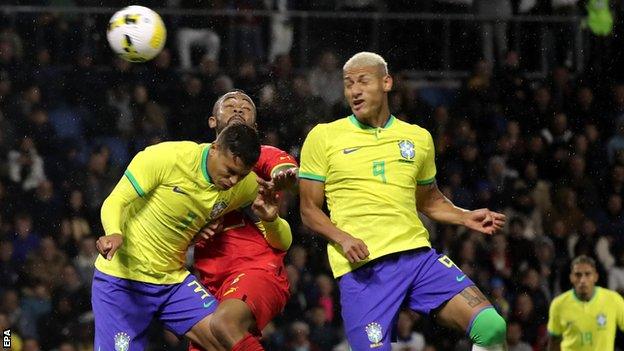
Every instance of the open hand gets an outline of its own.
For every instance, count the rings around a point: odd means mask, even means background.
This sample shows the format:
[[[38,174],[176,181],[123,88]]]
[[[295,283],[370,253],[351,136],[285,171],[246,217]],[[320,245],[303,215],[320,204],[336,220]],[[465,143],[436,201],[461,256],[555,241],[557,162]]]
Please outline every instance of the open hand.
[[[259,184],[258,194],[251,207],[255,215],[265,222],[272,222],[277,219],[279,212],[278,194],[272,187],[270,183],[258,177],[257,181]]]

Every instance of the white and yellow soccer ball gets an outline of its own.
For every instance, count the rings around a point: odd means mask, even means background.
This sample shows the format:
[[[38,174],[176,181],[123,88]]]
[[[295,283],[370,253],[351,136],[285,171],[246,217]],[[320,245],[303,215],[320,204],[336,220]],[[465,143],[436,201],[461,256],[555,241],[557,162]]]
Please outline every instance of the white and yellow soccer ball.
[[[115,53],[124,59],[131,62],[144,62],[150,60],[160,53],[164,46],[166,39],[166,28],[160,16],[152,10],[146,7],[134,5],[126,7],[120,10],[113,15],[109,22],[107,32],[107,38],[110,46]]]

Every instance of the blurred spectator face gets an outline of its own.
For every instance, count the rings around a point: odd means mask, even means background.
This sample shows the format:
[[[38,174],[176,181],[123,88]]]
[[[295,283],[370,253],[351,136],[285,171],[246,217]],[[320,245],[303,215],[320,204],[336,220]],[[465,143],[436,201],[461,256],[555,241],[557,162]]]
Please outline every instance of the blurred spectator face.
[[[520,61],[518,53],[515,51],[509,51],[506,56],[505,59],[505,65],[511,67],[518,67],[519,65],[519,61]]]
[[[325,311],[322,307],[316,307],[312,308],[311,319],[313,324],[317,326],[321,326],[325,324],[327,321],[327,317]]]
[[[554,116],[553,123],[553,131],[558,134],[560,134],[564,132],[567,128],[567,116],[563,113],[559,113]]]
[[[587,138],[589,143],[593,143],[597,141],[599,139],[600,135],[597,126],[592,124],[589,124],[585,126],[585,134]]]
[[[521,134],[520,125],[518,121],[510,121],[507,125],[507,134],[514,137],[518,137]]]
[[[567,232],[567,228],[565,222],[561,220],[558,220],[553,223],[552,229],[552,233],[554,237],[561,238],[566,237],[568,233]]]
[[[516,303],[516,315],[523,320],[527,320],[531,317],[533,312],[534,306],[532,299],[528,294],[524,293],[517,296]]]
[[[590,219],[585,219],[582,224],[582,226],[581,231],[583,235],[590,236],[594,236],[597,232],[597,227],[594,221]]]
[[[257,74],[255,65],[253,61],[245,60],[241,65],[238,70],[238,76],[242,78],[248,78],[252,79],[256,77],[256,73]]]
[[[95,242],[95,239],[92,237],[86,237],[82,239],[80,246],[80,254],[90,257],[96,255],[97,253]]]
[[[536,90],[534,99],[539,108],[546,108],[550,103],[551,99],[551,95],[549,90],[545,87],[541,87]]]
[[[209,117],[208,121],[210,128],[216,128],[217,135],[228,125],[236,123],[242,123],[255,128],[256,122],[256,109],[250,97],[246,94],[239,92],[231,92],[224,95],[218,102],[213,116]]]
[[[201,93],[202,89],[202,84],[201,80],[196,77],[192,77],[186,80],[185,89],[188,95],[193,96],[197,96]]]
[[[478,155],[478,149],[475,144],[469,143],[471,144],[467,144],[463,149],[462,147],[462,159],[467,162],[473,162],[477,159]]]
[[[0,242],[0,261],[4,262],[8,262],[10,261],[13,254],[14,248],[12,242],[8,241],[4,241]]]
[[[34,289],[35,297],[39,299],[45,300],[49,300],[51,296],[50,291],[45,284],[37,284]]]
[[[143,85],[136,85],[134,89],[134,98],[135,102],[139,104],[143,104],[147,103],[149,99],[148,92],[145,86]]]
[[[295,266],[291,265],[287,265],[286,269],[287,271],[288,278],[291,292],[293,292],[297,291],[298,286],[300,278],[300,276],[299,272]]]
[[[219,71],[218,61],[211,59],[208,55],[204,55],[201,60],[199,65],[200,71],[203,75],[209,76],[213,76],[217,74]]]
[[[73,265],[66,265],[63,270],[62,281],[63,279],[63,285],[67,288],[72,288],[81,285],[81,282],[77,272]]]
[[[619,184],[624,183],[624,166],[618,165],[617,165],[613,168],[612,173],[612,179],[613,183]]]
[[[579,156],[575,156],[571,158],[569,162],[570,170],[573,176],[577,176],[578,177],[582,176],[585,172],[586,165],[585,160],[581,157]]]
[[[514,345],[518,344],[521,340],[522,336],[522,328],[520,324],[516,322],[510,322],[508,323],[507,334],[507,341],[509,345]]]
[[[41,94],[40,90],[38,86],[32,86],[30,87],[29,87],[24,91],[23,96],[24,100],[30,103],[37,104],[41,102]]]
[[[3,40],[1,41],[0,42],[0,61],[3,62],[11,62],[13,59],[15,55],[14,47],[13,46],[9,41]]]
[[[584,155],[587,153],[589,145],[587,138],[585,135],[577,135],[575,139],[575,153],[578,155]]]
[[[293,265],[298,269],[302,270],[305,269],[307,262],[307,252],[304,247],[298,246],[296,246],[290,250],[290,260]]]
[[[44,180],[46,181],[41,182],[37,189],[37,196],[40,200],[47,201],[48,201],[53,197],[54,191],[52,182],[48,180]]]
[[[218,77],[217,77],[213,83],[213,92],[218,95],[222,95],[232,90],[233,88],[233,82],[231,78],[226,75],[222,75]]]
[[[51,61],[51,57],[50,52],[48,49],[45,48],[40,50],[37,53],[37,61],[39,65],[44,66],[49,65]]]
[[[540,278],[539,273],[534,269],[530,268],[525,272],[523,280],[523,285],[524,285],[532,290],[536,290],[539,288],[539,284]]]
[[[278,147],[280,144],[280,137],[277,131],[273,130],[270,130],[265,133],[263,144]]]
[[[69,203],[72,210],[77,211],[81,209],[84,205],[84,199],[83,194],[81,191],[77,190],[73,190],[70,195]]]
[[[586,87],[581,87],[583,88],[580,88],[577,94],[577,98],[580,106],[584,108],[589,108],[593,102],[594,98],[593,92],[592,92],[590,88]]]
[[[528,162],[525,168],[524,175],[525,179],[529,181],[538,179],[538,169],[537,165],[533,162]]]
[[[20,215],[16,217],[15,229],[19,237],[27,237],[30,233],[32,230],[32,221],[30,216],[26,215]]]
[[[311,95],[311,89],[309,84],[306,78],[302,76],[296,76],[293,80],[293,88],[294,90],[296,95],[303,98],[307,97]]]
[[[169,68],[171,61],[171,55],[170,50],[166,48],[162,50],[162,51],[154,60],[154,66],[160,69],[164,69]]]
[[[624,85],[620,84],[619,84],[614,87],[613,91],[613,95],[614,103],[619,107],[620,107],[624,106]]]
[[[318,286],[320,292],[322,296],[331,296],[331,295],[333,291],[333,282],[331,278],[326,275],[322,274],[317,277],[316,282]]]
[[[34,124],[38,126],[42,126],[46,124],[48,121],[48,116],[45,110],[41,109],[36,109],[31,112],[30,119],[30,121]]]
[[[618,215],[621,213],[622,209],[622,199],[619,195],[613,194],[608,198],[607,208],[608,212],[612,215]]]
[[[5,96],[11,93],[11,87],[12,86],[11,82],[8,77],[1,77],[0,80],[0,96]]]
[[[320,68],[326,72],[332,72],[336,70],[337,69],[338,61],[336,56],[333,52],[327,51],[321,56],[320,65],[319,63]]]
[[[306,323],[298,321],[295,321],[291,326],[291,330],[295,344],[300,345],[304,345],[308,343],[309,332],[309,327]]]
[[[595,268],[589,264],[585,263],[578,263],[572,267],[572,270],[570,274],[570,280],[574,288],[577,295],[587,301],[593,294],[595,285],[598,280],[598,274]]]
[[[6,313],[11,313],[19,308],[19,297],[17,291],[13,290],[6,290],[2,297],[2,311]]]
[[[28,338],[23,341],[22,351],[39,351],[41,350],[38,342],[36,339]]]
[[[553,71],[553,81],[555,86],[560,87],[564,86],[565,85],[569,82],[569,72],[567,68],[563,67],[556,67]]]
[[[511,238],[512,237],[521,237],[523,234],[525,227],[524,229],[524,224],[521,219],[515,218],[510,221],[510,229],[509,229]]]
[[[529,145],[529,149],[532,153],[537,154],[542,153],[544,149],[544,141],[541,137],[537,136],[533,136],[530,138]]]
[[[76,347],[73,344],[69,343],[66,342],[66,343],[61,344],[58,349],[58,351],[76,351]]]
[[[57,253],[57,248],[55,243],[53,239],[49,237],[46,237],[41,240],[40,247],[41,258],[45,261],[49,261],[53,260]]]
[[[8,317],[5,313],[0,313],[0,330],[5,330],[9,328],[11,326]]]
[[[438,126],[443,125],[444,125],[449,121],[449,117],[448,110],[445,106],[441,105],[443,106],[439,106],[434,110],[433,114],[433,118]]]
[[[492,247],[493,251],[500,252],[505,252],[507,248],[507,241],[506,237],[502,234],[499,234],[492,236]]]
[[[403,337],[405,338],[410,336],[412,332],[412,330],[414,326],[414,322],[409,312],[405,311],[400,311],[397,326],[399,336]]]

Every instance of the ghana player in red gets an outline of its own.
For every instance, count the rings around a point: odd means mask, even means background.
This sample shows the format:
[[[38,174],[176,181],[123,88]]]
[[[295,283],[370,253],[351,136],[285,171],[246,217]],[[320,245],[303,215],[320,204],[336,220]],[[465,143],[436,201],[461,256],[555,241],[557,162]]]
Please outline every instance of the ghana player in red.
[[[225,216],[222,223],[214,224],[200,232],[201,239],[196,243],[194,253],[196,271],[202,283],[219,301],[219,306],[215,313],[215,323],[226,323],[228,332],[216,336],[224,348],[231,349],[235,341],[244,337],[257,344],[257,339],[251,340],[252,336],[259,337],[261,331],[284,307],[289,297],[289,287],[283,259],[293,237],[271,240],[258,228],[252,211],[244,212],[232,212]],[[262,145],[261,155],[253,171],[269,185],[277,189],[288,188],[297,182],[297,161],[287,153],[275,147]],[[256,109],[251,98],[243,92],[236,90],[227,93],[219,98],[214,106],[212,115],[209,119],[209,126],[219,134],[221,130],[231,123],[243,123],[255,127]],[[191,344],[190,350],[201,350]]]

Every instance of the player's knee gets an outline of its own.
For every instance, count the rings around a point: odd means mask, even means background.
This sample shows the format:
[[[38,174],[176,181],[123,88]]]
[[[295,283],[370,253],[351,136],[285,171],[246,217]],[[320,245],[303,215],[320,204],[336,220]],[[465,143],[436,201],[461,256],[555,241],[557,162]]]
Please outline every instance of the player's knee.
[[[475,317],[469,331],[470,337],[474,344],[482,346],[487,346],[500,345],[504,343],[506,338],[506,322],[496,311],[493,307],[481,310]]]

